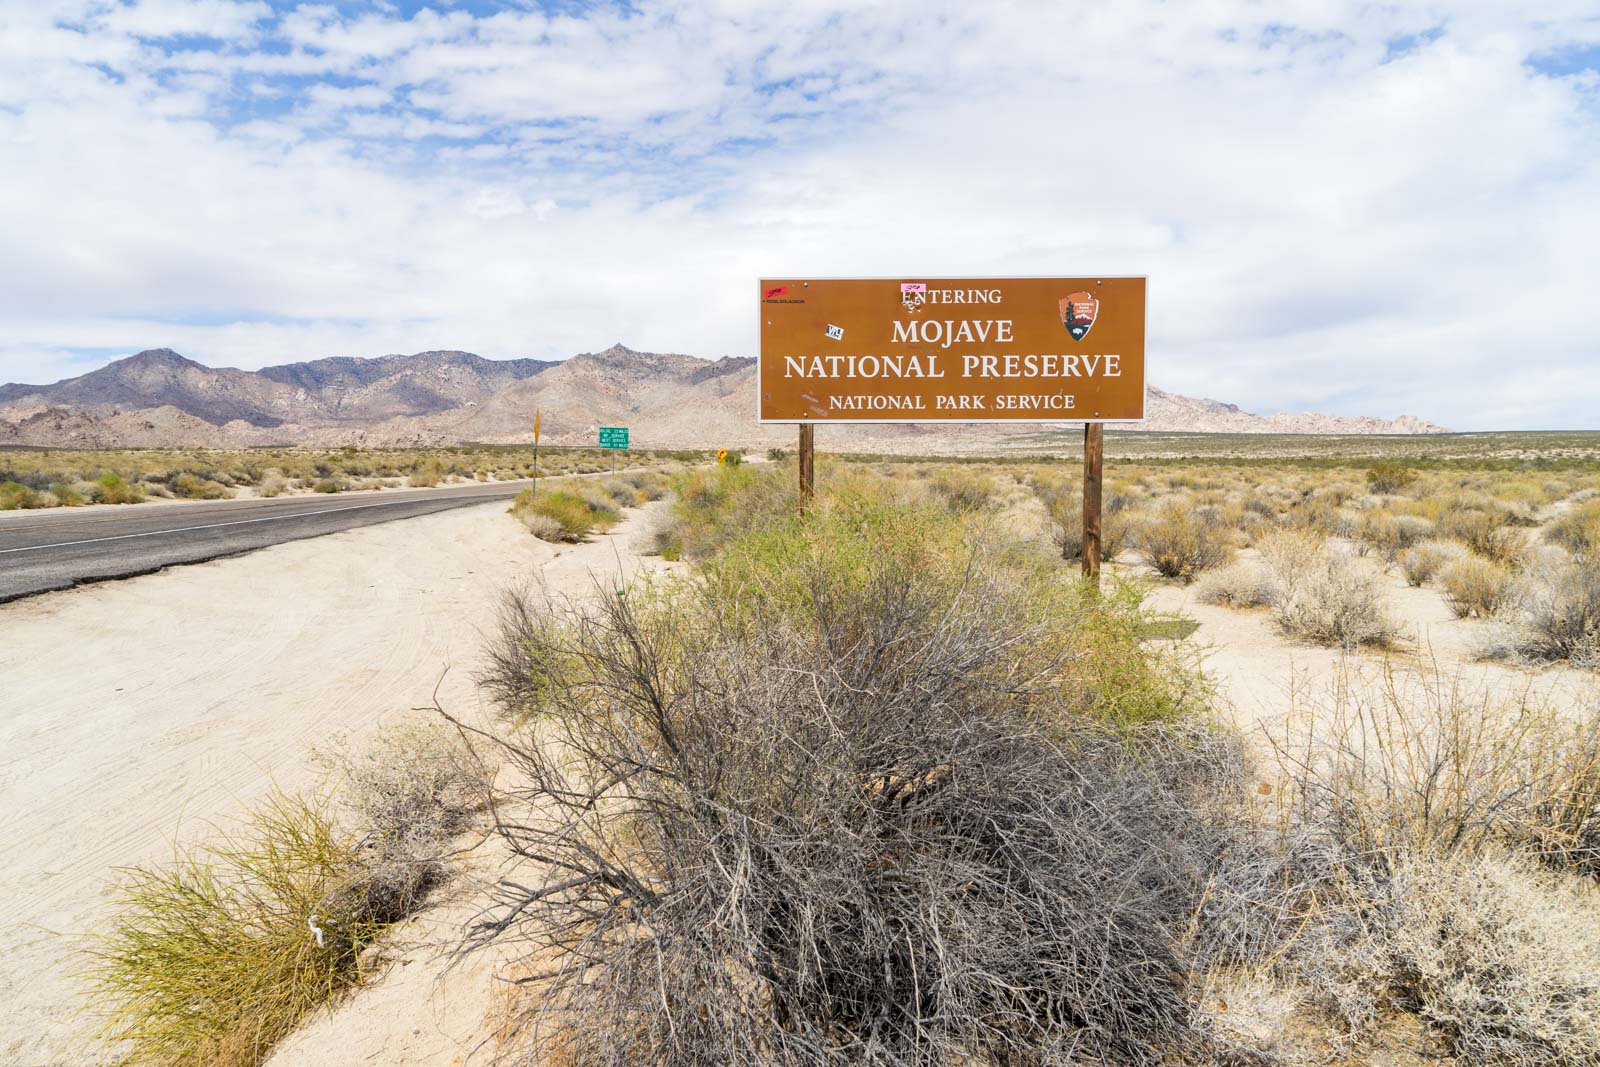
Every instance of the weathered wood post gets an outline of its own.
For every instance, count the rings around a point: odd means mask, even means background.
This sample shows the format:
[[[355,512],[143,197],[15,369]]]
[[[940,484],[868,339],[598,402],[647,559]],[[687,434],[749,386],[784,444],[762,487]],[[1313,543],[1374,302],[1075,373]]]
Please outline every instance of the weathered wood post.
[[[1082,566],[1084,576],[1099,583],[1101,550],[1102,518],[1103,425],[1097,422],[1086,422],[1084,428],[1084,457],[1082,539]]]
[[[814,425],[802,422],[799,427],[798,450],[799,485],[799,510],[803,514],[812,501],[814,494]]]

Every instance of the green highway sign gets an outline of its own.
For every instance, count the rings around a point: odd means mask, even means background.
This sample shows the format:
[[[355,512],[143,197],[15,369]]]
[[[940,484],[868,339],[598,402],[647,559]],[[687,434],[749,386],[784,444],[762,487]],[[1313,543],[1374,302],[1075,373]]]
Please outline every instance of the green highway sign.
[[[629,449],[629,429],[625,427],[600,427],[599,432],[599,444],[602,449]]]

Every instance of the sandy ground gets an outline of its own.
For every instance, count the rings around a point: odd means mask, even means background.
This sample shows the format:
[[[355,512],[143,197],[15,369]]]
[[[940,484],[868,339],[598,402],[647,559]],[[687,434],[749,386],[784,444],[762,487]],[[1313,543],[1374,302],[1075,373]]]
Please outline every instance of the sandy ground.
[[[1499,699],[1523,699],[1567,709],[1592,703],[1600,694],[1595,673],[1558,666],[1530,669],[1476,659],[1477,649],[1491,622],[1456,618],[1442,594],[1433,587],[1411,588],[1394,569],[1383,572],[1384,591],[1401,636],[1392,649],[1348,652],[1289,639],[1275,624],[1270,609],[1242,609],[1198,603],[1193,588],[1158,581],[1148,602],[1154,610],[1180,612],[1198,624],[1190,638],[1204,650],[1203,665],[1219,687],[1224,706],[1247,736],[1263,740],[1266,732],[1279,733],[1289,715],[1315,713],[1327,707],[1340,685],[1369,693],[1378,692],[1390,670],[1406,685],[1421,677],[1458,685],[1463,692],[1486,692]],[[1141,566],[1119,568],[1150,577]],[[1240,559],[1256,558],[1254,550],[1244,550]],[[1376,560],[1360,562],[1381,570]]]
[[[225,820],[276,783],[292,789],[317,774],[308,759],[323,738],[343,731],[358,736],[429,701],[437,684],[441,701],[460,715],[484,710],[470,678],[502,588],[541,577],[552,591],[583,595],[595,579],[662,565],[639,556],[632,545],[649,507],[589,545],[556,547],[529,537],[498,502],[269,548],[244,556],[0,605],[0,839],[7,845],[0,866],[0,1063],[19,1066],[95,1063],[99,1051],[79,1038],[85,1024],[71,973],[81,965],[75,940],[51,933],[84,931],[100,917],[113,867],[162,859],[174,838],[200,836],[208,821]],[[307,1063],[360,1063],[341,1051]]]

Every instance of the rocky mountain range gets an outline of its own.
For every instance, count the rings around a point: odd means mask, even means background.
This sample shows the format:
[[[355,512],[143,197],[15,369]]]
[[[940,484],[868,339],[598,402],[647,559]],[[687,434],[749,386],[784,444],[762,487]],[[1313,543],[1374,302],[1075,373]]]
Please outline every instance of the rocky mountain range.
[[[457,350],[366,358],[334,357],[249,371],[205,366],[168,349],[146,350],[76,378],[42,386],[15,384],[0,386],[0,443],[60,447],[233,447],[253,445],[420,446],[461,442],[516,443],[530,441],[532,412],[543,411],[543,440],[555,444],[592,444],[599,425],[629,425],[635,447],[763,446],[790,443],[792,427],[755,424],[756,360],[736,357],[708,360],[686,355],[638,352],[621,345],[559,361],[489,359]],[[1145,429],[1195,432],[1352,434],[1414,434],[1446,431],[1410,415],[1392,419],[1304,414],[1257,415],[1218,401],[1187,397],[1150,387]],[[831,447],[902,451],[965,451],[1004,444],[1006,438],[1038,429],[1033,424],[1008,425],[840,426],[829,430]]]

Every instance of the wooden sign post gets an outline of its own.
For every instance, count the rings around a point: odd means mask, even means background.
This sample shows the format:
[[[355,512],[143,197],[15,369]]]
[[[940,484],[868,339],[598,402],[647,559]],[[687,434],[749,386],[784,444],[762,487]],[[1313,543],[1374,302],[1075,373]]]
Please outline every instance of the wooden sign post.
[[[799,426],[798,448],[799,492],[799,509],[803,514],[812,501],[814,494],[814,425],[802,422]]]
[[[1083,488],[1082,519],[1082,569],[1084,576],[1098,584],[1100,575],[1102,525],[1103,425],[1095,422],[1086,422],[1084,428]]]

